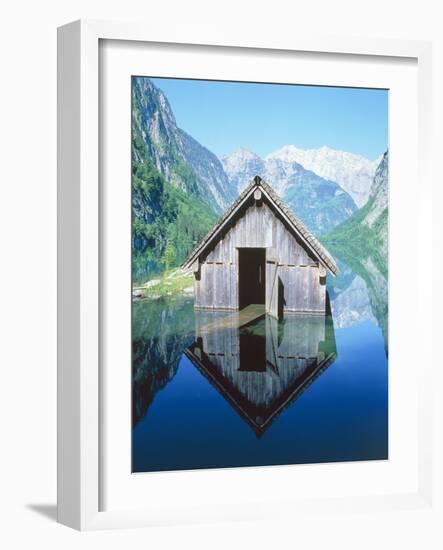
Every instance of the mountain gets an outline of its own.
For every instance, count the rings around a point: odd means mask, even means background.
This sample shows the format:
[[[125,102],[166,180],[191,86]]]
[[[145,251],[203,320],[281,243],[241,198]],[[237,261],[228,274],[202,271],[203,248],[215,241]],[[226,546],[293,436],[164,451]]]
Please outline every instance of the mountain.
[[[254,153],[245,148],[240,147],[230,155],[222,157],[221,160],[223,167],[232,185],[236,190],[239,195],[256,175],[259,175],[265,179],[266,166],[264,160]],[[274,182],[267,182],[271,184]]]
[[[362,222],[371,228],[377,227],[377,224],[380,225],[380,220],[387,217],[388,205],[388,167],[389,161],[388,152],[386,152],[377,168],[372,185],[370,197],[370,207]],[[378,227],[379,234],[382,227]]]
[[[259,175],[268,182],[282,198],[296,215],[316,234],[327,233],[354,213],[357,207],[351,196],[342,189],[336,182],[325,179],[295,162],[287,162],[276,157],[268,157],[264,160],[254,153],[244,148],[240,148],[230,155],[222,158],[222,163],[231,183],[240,193],[255,175]]]
[[[243,148],[221,160],[178,126],[169,102],[163,92],[147,77],[133,77],[132,82],[132,143],[133,281],[140,284],[161,272],[180,264],[213,224],[256,174],[260,175],[271,184],[297,216],[317,235],[328,233],[354,213],[358,208],[351,196],[335,181],[325,178],[292,159],[295,149],[291,146],[264,159]]]
[[[327,244],[347,255],[352,255],[356,258],[362,260],[370,256],[380,257],[384,264],[388,251],[388,181],[389,155],[387,151],[378,166],[374,177],[369,198],[364,206],[322,239]]]
[[[133,282],[141,283],[158,273],[180,264],[213,224],[219,214],[232,200],[234,193],[228,191],[229,183],[218,158],[177,127],[171,108],[164,94],[146,78],[134,78],[132,92],[132,215],[133,222],[132,241]]]
[[[185,132],[178,127],[170,105],[165,95],[147,77],[134,77],[132,83],[133,117],[132,116],[133,130],[139,134],[145,145],[148,153],[158,171],[169,183],[187,193],[204,200],[218,213],[223,212],[237,196],[229,181],[218,158]],[[143,157],[136,159],[143,162]]]
[[[384,335],[386,351],[388,350],[388,208],[389,155],[388,150],[383,156],[375,172],[369,198],[365,205],[348,219],[338,226],[329,234],[321,238],[322,243],[326,245],[333,255],[349,266],[355,273],[363,279],[366,285],[371,310]],[[340,309],[340,299],[335,307]]]
[[[379,158],[373,161],[369,160],[365,157],[347,152],[335,150],[325,146],[318,149],[302,149],[292,145],[288,145],[267,156],[265,160],[277,159],[288,165],[295,163],[301,164],[305,169],[310,170],[323,178],[336,182],[352,197],[360,209],[368,200],[375,171],[381,159]]]

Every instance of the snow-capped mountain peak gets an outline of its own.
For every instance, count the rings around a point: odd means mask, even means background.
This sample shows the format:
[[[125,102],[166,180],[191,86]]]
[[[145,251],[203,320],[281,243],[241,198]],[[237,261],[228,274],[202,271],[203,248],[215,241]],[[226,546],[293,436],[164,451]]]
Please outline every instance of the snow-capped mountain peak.
[[[239,193],[244,189],[255,175],[263,175],[265,170],[265,165],[263,159],[248,149],[241,147],[236,150],[230,155],[222,157],[221,159],[224,169],[232,183]]]
[[[333,149],[325,145],[317,149],[302,149],[292,145],[287,145],[268,155],[265,160],[266,162],[277,159],[285,163],[299,163],[305,168],[328,180],[334,181],[350,194],[359,207],[363,206],[368,200],[371,190],[372,181],[377,167],[381,158],[372,161],[360,155]]]
[[[287,162],[291,162],[295,160],[295,156],[297,156],[300,150],[294,145],[286,145],[278,150],[266,156],[266,161],[273,158],[277,158],[283,161]]]
[[[250,150],[244,147],[239,147],[231,154],[223,158],[236,158],[234,157],[241,158],[259,158],[257,154],[256,154]]]
[[[232,154],[223,156],[221,159],[222,163],[228,165],[233,169],[237,166],[242,165],[249,162],[257,162],[255,161],[263,162],[261,158],[256,154],[248,149],[242,147],[238,147]]]
[[[244,148],[238,149],[232,154],[221,159],[225,171],[232,185],[236,187],[238,193],[242,192],[255,175],[259,175],[272,186],[274,190],[296,214],[300,216],[315,233],[319,234],[326,233],[353,213],[357,208],[355,203],[349,194],[345,192],[341,186],[332,180],[328,180],[305,168],[294,159],[302,151],[293,145],[287,145],[276,154],[263,159],[254,153]]]

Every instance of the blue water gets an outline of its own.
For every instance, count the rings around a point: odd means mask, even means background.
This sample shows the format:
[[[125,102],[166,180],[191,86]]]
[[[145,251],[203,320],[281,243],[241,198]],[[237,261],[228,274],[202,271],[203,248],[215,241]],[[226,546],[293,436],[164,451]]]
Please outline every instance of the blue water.
[[[332,360],[300,394],[295,393],[286,406],[265,426],[256,426],[245,418],[223,389],[214,384],[185,352],[195,346],[194,313],[191,299],[179,298],[170,301],[142,302],[134,304],[134,387],[133,472],[168,470],[387,459],[388,455],[388,367],[385,341],[386,319],[379,314],[386,311],[385,296],[372,287],[370,274],[364,278],[352,273],[351,282],[346,288],[331,287],[329,295],[333,296],[331,329],[325,338]],[[312,335],[319,325],[291,325],[287,323],[278,338],[279,352],[288,355],[285,339],[293,334]],[[250,326],[242,337],[244,342],[254,334],[262,334],[266,323],[261,319]],[[302,355],[303,343],[297,342],[289,355]],[[265,407],[257,418],[259,424],[264,422]],[[350,311],[354,312],[351,321],[347,320]],[[265,335],[269,339],[269,326]],[[296,387],[299,379],[294,377]]]

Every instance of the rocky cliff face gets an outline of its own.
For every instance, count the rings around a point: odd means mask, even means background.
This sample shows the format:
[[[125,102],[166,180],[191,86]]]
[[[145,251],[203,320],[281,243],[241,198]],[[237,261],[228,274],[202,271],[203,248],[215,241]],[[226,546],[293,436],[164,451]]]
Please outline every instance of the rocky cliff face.
[[[362,156],[343,151],[336,150],[325,146],[317,149],[304,149],[298,148],[293,145],[287,145],[267,157],[266,161],[273,159],[278,159],[286,164],[298,163],[308,170],[312,171],[326,180],[334,181],[350,195],[359,208],[365,204],[369,197],[375,171],[381,158],[372,161]]]
[[[357,206],[349,194],[344,191],[337,183],[323,178],[311,171],[306,169],[298,163],[273,156],[265,160],[245,149],[239,149],[230,156],[222,158],[223,165],[232,185],[236,187],[239,193],[243,190],[255,175],[259,175],[272,186],[297,216],[316,234],[327,233],[350,216],[357,210]]]
[[[333,254],[349,265],[352,269],[365,283],[370,306],[372,313],[384,335],[386,351],[388,347],[387,335],[388,317],[388,197],[389,155],[386,151],[378,166],[374,178],[369,199],[365,206],[340,225],[322,240]],[[347,298],[352,296],[349,290],[348,295],[338,296],[335,302],[336,313],[340,310],[341,302],[345,302]],[[348,303],[346,308],[341,308],[348,317],[351,310]]]
[[[374,179],[369,200],[368,201],[370,208],[364,218],[362,223],[369,227],[374,233],[377,239],[380,243],[380,253],[386,257],[388,252],[388,167],[389,161],[388,152],[386,152],[381,161],[377,169]]]
[[[234,200],[236,193],[229,181],[218,158],[185,132],[178,127],[170,105],[165,95],[146,77],[134,77],[132,84],[133,114],[133,127],[140,133],[149,154],[157,169],[165,178],[168,182],[185,192],[207,201],[216,212],[222,212]]]
[[[387,151],[383,156],[380,163],[377,168],[374,178],[369,199],[371,202],[371,207],[363,221],[365,224],[372,228],[384,213],[388,207],[388,169],[389,157]]]
[[[343,151],[335,150],[325,146],[318,149],[302,149],[292,145],[287,145],[263,159],[254,153],[243,148],[239,149],[232,154],[221,159],[226,172],[230,179],[232,184],[236,186],[239,192],[246,186],[248,181],[256,174],[265,174],[269,181],[275,180],[274,184],[278,192],[282,193],[286,184],[286,179],[298,166],[302,166],[305,170],[312,172],[326,180],[334,182],[350,195],[359,209],[367,202],[370,195],[372,184],[376,169],[381,159],[372,161],[362,156]]]
[[[287,180],[282,198],[297,216],[317,235],[327,233],[343,221],[350,217],[358,209],[350,196],[334,182],[321,178],[312,172],[306,170],[302,167],[292,165],[293,171]]]
[[[364,207],[359,210],[325,237],[325,243],[336,247],[346,255],[352,254],[355,258],[363,259],[371,255],[386,258],[388,251],[388,177],[389,155],[387,151],[383,156],[377,168],[373,181],[369,198]]]
[[[266,168],[264,160],[254,153],[245,148],[241,147],[230,155],[222,157],[221,161],[225,171],[232,185],[236,190],[237,194],[240,194],[247,186],[254,177],[254,176],[259,175],[265,179]]]
[[[134,78],[132,84],[132,202],[133,224],[132,238],[133,258],[133,279],[141,283],[163,271],[180,264],[216,220],[217,216],[232,199],[234,195],[228,191],[229,183],[220,162],[215,156],[177,127],[175,119],[166,97],[146,78]]]

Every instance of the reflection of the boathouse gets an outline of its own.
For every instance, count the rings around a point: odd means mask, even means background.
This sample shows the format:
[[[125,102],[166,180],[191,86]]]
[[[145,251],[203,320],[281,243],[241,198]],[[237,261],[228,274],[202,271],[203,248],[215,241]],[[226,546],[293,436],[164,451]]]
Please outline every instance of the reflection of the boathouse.
[[[242,326],[239,314],[205,311],[196,311],[196,340],[185,352],[191,361],[250,426],[258,436],[263,434],[275,418],[305,390],[336,359],[336,346],[332,318],[328,316],[310,316],[290,315],[279,321],[268,315],[264,315]]]

